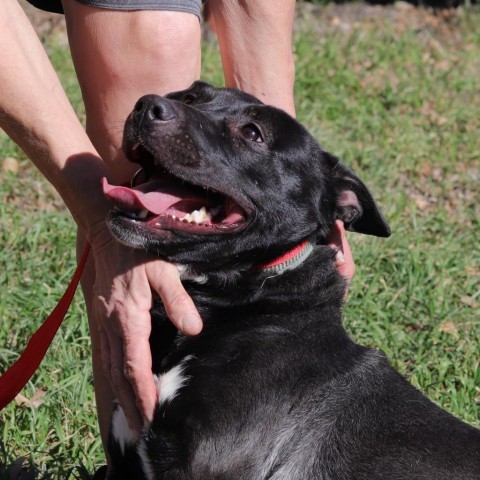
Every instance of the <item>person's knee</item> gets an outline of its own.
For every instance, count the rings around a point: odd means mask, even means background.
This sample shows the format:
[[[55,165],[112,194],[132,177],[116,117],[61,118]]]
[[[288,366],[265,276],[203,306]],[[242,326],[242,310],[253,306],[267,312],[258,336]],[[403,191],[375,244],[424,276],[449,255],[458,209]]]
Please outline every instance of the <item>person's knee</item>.
[[[136,15],[126,17],[127,22],[125,35],[122,39],[123,53],[116,50],[115,57],[118,67],[124,69],[124,61],[138,69],[150,71],[154,69],[155,75],[163,78],[166,85],[179,82],[185,77],[192,81],[197,77],[199,68],[201,32],[198,18],[192,14],[177,12],[158,11],[154,12],[149,11]],[[123,61],[117,57],[122,56]]]
[[[178,54],[181,53],[184,59],[189,56],[197,57],[198,52],[195,50],[200,47],[201,33],[200,24],[198,18],[191,14],[176,12],[157,11],[159,12],[148,12],[148,15],[137,16],[130,19],[130,26],[132,29],[132,34],[142,42],[140,46],[141,50],[149,50],[160,58],[179,61]]]
[[[113,87],[115,96],[121,103],[124,99],[118,94],[124,91],[137,91],[145,93],[145,88],[157,88],[160,93],[165,93],[170,88],[188,86],[197,78],[199,70],[201,31],[198,18],[191,13],[153,10],[147,11],[120,11],[89,7],[73,0],[64,0],[64,4],[70,44],[75,65],[84,96],[86,101],[96,97],[108,102],[109,93]]]
[[[200,58],[200,47],[201,33],[198,18],[192,14],[181,12],[157,11],[114,12],[104,10],[97,16],[89,17],[89,22],[96,23],[87,29],[94,29],[87,38],[82,38],[86,49],[91,48],[90,58],[83,56],[87,61],[83,68],[86,72],[79,71],[83,82],[87,81],[93,69],[101,74],[105,84],[117,84],[129,88],[136,84],[156,87],[161,90],[157,93],[166,93],[170,86],[187,78],[190,83],[197,77]]]

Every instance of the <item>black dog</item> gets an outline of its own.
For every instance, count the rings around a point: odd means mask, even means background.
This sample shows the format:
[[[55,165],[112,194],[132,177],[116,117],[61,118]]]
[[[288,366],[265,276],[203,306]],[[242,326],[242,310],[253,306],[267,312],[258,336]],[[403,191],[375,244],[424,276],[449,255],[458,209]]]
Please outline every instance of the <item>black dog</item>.
[[[147,179],[134,190],[104,184],[105,193],[116,206],[108,222],[113,233],[124,244],[150,251],[181,266],[185,285],[202,315],[205,330],[196,337],[184,337],[171,326],[161,304],[152,309],[152,352],[159,391],[159,404],[153,421],[136,441],[128,430],[121,408],[114,413],[110,450],[113,466],[110,479],[241,480],[319,480],[480,479],[480,432],[441,410],[395,372],[381,353],[355,344],[341,326],[341,308],[346,284],[336,271],[333,250],[324,244],[336,219],[342,219],[350,231],[387,237],[391,232],[365,185],[335,157],[323,150],[299,123],[280,110],[264,105],[250,95],[197,82],[188,90],[163,97],[152,95],[141,98],[125,124],[124,150],[130,159],[142,165]]]

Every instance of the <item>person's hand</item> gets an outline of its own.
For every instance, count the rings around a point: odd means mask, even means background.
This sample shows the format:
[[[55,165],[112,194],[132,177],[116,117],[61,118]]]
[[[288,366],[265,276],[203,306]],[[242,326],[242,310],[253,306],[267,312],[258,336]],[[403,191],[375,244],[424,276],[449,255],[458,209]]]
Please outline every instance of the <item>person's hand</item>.
[[[334,228],[328,240],[328,245],[337,250],[336,259],[336,264],[338,272],[347,280],[347,290],[345,294],[346,296],[348,289],[348,287],[355,271],[355,266],[350,248],[346,236],[344,225],[341,220],[336,220]]]
[[[152,290],[156,291],[163,302],[170,319],[178,329],[188,335],[198,334],[202,328],[202,322],[190,298],[182,286],[177,269],[174,265],[157,259],[152,260],[143,253],[123,246],[111,238],[110,233],[103,233],[103,237],[106,241],[97,240],[92,243],[96,275],[94,289],[94,316],[100,332],[101,344],[101,352],[104,375],[110,382],[113,391],[126,415],[130,428],[138,433],[146,420],[151,422],[157,399],[157,393],[151,370],[152,362],[149,341],[151,326],[150,309],[152,305]]]

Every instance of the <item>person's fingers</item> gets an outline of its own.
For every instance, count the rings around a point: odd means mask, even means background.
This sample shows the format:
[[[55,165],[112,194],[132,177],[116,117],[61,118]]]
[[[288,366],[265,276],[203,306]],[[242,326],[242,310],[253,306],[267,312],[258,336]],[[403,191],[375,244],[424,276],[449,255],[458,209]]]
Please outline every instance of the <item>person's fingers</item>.
[[[342,236],[343,222],[337,220],[334,225],[327,240],[330,247],[337,250],[336,255],[336,261],[337,267],[343,265],[345,261],[344,255],[342,249]]]
[[[101,354],[104,373],[132,429],[138,433],[144,421],[150,421],[153,417],[156,398],[156,389],[151,368],[152,364],[149,340],[151,329],[150,307],[153,301],[144,266],[137,266],[132,262],[128,262],[129,268],[119,269],[124,273],[117,274],[115,270],[111,271],[110,263],[104,263],[97,277],[95,286],[96,298],[94,312],[96,321],[99,327],[101,342]]]
[[[123,345],[123,373],[125,378],[132,390],[136,400],[136,405],[140,411],[144,421],[152,421],[157,399],[157,390],[153,379],[152,368],[152,362],[150,350],[149,337],[137,337],[135,338],[130,337],[124,340]]]
[[[143,422],[137,406],[133,389],[126,377],[124,373],[124,358],[121,338],[109,334],[109,343],[111,355],[110,364],[111,366],[109,376],[112,387],[119,403],[123,410],[128,422],[130,428],[138,435],[141,430]]]
[[[341,237],[341,250],[343,254],[344,260],[344,264],[339,267],[339,270],[342,276],[344,276],[347,280],[349,284],[355,272],[355,266],[350,246],[347,239],[346,232],[344,226],[342,222],[338,220],[338,228],[340,229]]]
[[[185,334],[190,335],[196,335],[202,330],[203,324],[192,300],[185,290],[181,282],[177,267],[175,265],[156,260],[148,263],[147,268],[148,276],[150,284],[158,293],[165,307],[168,316],[174,325]]]
[[[347,281],[348,285],[350,283],[355,271],[355,266],[352,254],[346,235],[345,229],[342,221],[337,220],[332,231],[328,241],[329,246],[337,250],[336,259],[336,263],[338,271]]]
[[[144,421],[152,421],[157,394],[152,372],[152,365],[149,341],[149,329],[126,329],[120,320],[110,317],[107,321],[111,325],[106,327],[104,322],[101,327],[101,344],[102,362],[104,374],[110,383],[113,391],[128,420],[129,425],[135,432],[139,433]],[[143,321],[137,317],[127,320],[131,322]],[[150,323],[149,313],[144,321]]]

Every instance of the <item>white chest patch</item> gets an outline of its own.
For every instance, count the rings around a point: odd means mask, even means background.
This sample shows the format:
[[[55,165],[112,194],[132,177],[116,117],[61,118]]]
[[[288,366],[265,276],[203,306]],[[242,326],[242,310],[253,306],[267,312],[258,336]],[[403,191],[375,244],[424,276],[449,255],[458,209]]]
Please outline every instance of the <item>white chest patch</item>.
[[[122,408],[118,406],[113,414],[112,421],[112,434],[115,440],[119,444],[120,449],[123,456],[125,452],[125,448],[127,445],[132,446],[135,442],[136,438],[133,432],[128,425],[128,423]]]
[[[153,375],[158,394],[158,404],[160,405],[171,400],[177,396],[178,392],[187,382],[189,377],[183,375],[187,362],[194,357],[190,355],[184,358],[178,365],[161,375]],[[133,446],[137,439],[132,430],[129,428],[128,423],[122,408],[118,406],[115,410],[112,417],[112,435],[114,439],[118,444],[123,456],[127,446]],[[139,445],[139,453],[144,465],[144,471],[149,472],[149,468],[145,453],[146,450],[144,445]]]
[[[176,264],[181,280],[190,280],[195,282],[199,284],[204,284],[208,281],[207,276],[202,274],[198,275],[192,272],[189,266],[180,264]]]
[[[181,363],[171,369],[163,374],[158,376],[154,376],[158,394],[158,401],[159,405],[168,401],[170,401],[177,396],[178,392],[187,382],[189,378],[188,376],[184,376],[183,373],[186,367],[186,363],[194,356],[188,356],[183,359]]]

